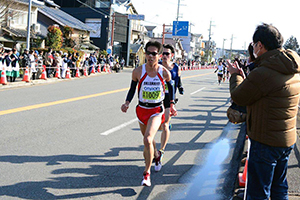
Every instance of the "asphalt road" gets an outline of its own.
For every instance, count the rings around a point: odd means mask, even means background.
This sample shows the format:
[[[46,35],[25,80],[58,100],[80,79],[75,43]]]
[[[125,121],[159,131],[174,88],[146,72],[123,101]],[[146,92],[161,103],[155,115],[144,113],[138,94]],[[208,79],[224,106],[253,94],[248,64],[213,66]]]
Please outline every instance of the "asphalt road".
[[[49,84],[0,90],[0,120],[1,124],[0,159],[1,178],[0,185],[0,199],[180,199],[230,199],[233,194],[236,176],[244,143],[244,134],[240,132],[241,125],[234,125],[228,122],[226,115],[226,109],[230,105],[229,100],[228,82],[218,85],[216,76],[211,69],[188,71],[183,71],[184,96],[179,96],[179,101],[177,105],[179,115],[172,119],[171,137],[167,146],[162,170],[156,174],[153,169],[151,176],[152,186],[146,187],[140,186],[144,166],[142,138],[135,115],[136,96],[126,114],[120,111],[120,106],[124,102],[131,79],[131,70],[127,69],[122,72],[66,81],[61,81]],[[160,131],[155,138],[159,146],[160,140]]]

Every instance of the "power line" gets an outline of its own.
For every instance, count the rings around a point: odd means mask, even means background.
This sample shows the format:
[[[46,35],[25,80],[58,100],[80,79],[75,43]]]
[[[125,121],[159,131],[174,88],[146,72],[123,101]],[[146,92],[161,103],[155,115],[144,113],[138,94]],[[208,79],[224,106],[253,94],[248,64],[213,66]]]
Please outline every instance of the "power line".
[[[101,14],[109,17],[110,18],[111,17],[109,13],[108,14],[100,11],[96,9],[95,9],[89,5],[80,1],[81,0],[75,0],[80,3],[81,3],[81,4],[86,6],[87,7],[88,7],[94,11]]]
[[[75,0],[78,2],[82,4],[83,5],[84,5],[89,8],[96,12],[106,16],[109,18],[113,17],[112,16],[111,17],[109,13],[107,14],[105,14],[105,13],[98,10],[87,4],[80,1],[81,0]],[[128,27],[130,26],[126,25],[125,25],[115,21],[115,23],[121,26],[129,28]],[[120,17],[118,16],[114,15],[116,16],[114,17]],[[126,16],[121,16],[124,17]]]

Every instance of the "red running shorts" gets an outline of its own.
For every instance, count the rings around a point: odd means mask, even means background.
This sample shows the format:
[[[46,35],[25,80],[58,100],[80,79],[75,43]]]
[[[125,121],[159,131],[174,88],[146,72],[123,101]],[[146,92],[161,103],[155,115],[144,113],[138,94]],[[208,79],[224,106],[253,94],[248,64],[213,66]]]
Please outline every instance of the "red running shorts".
[[[159,115],[163,116],[162,117],[161,123],[163,123],[165,121],[165,117],[164,110],[163,106],[161,106],[153,108],[148,108],[142,107],[138,105],[137,104],[136,111],[137,117],[140,123],[147,125],[148,120],[152,117]]]

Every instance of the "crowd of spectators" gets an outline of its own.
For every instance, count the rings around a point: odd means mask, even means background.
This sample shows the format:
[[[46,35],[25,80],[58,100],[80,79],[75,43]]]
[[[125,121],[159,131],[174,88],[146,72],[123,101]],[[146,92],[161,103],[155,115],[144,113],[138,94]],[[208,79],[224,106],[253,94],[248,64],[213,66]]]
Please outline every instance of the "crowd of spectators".
[[[99,66],[101,71],[123,69],[125,62],[124,57],[119,61],[118,56],[113,56],[109,55],[105,56],[96,52],[81,55],[77,52],[71,53],[70,52],[54,51],[49,48],[47,52],[42,51],[32,50],[25,49],[21,55],[16,49],[4,49],[3,46],[0,50],[0,71],[5,70],[6,75],[9,82],[14,82],[16,78],[21,77],[24,75],[26,68],[28,68],[29,76],[31,80],[39,79],[42,73],[43,69],[45,69],[47,73],[48,78],[54,77],[59,67],[60,77],[65,79],[67,70],[69,68],[71,77],[76,77],[76,71],[79,69],[80,75],[84,75],[85,68],[88,74],[91,74],[93,67],[97,73]]]

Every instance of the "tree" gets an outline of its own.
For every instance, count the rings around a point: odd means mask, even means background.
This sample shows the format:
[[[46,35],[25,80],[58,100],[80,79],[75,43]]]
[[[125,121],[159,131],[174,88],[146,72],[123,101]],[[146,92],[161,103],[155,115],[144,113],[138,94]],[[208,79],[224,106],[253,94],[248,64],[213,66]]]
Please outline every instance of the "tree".
[[[290,49],[296,51],[300,50],[299,49],[299,45],[296,38],[292,36],[286,41],[286,43],[282,46],[286,49]]]
[[[64,44],[65,47],[69,47],[73,48],[75,45],[75,41],[71,38],[73,37],[71,37],[74,31],[73,28],[72,28],[69,26],[64,26],[63,32]]]
[[[62,33],[59,27],[55,25],[51,25],[53,26],[49,26],[47,30],[48,30],[46,41],[46,45],[53,49],[60,49],[62,46],[63,40]]]
[[[20,6],[20,3],[14,0],[0,0],[0,25],[1,27],[5,27],[9,25],[7,24],[16,17],[19,17],[17,16],[24,13],[21,11],[26,11],[26,7],[24,7]],[[14,8],[18,8],[19,9],[14,9]]]

